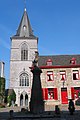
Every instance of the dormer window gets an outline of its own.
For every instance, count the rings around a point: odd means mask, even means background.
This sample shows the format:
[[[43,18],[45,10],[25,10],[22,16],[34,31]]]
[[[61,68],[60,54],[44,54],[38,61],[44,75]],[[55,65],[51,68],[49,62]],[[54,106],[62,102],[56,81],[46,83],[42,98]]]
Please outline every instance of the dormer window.
[[[52,61],[53,60],[49,59],[47,61],[47,66],[52,66]]]
[[[70,61],[70,62],[72,65],[76,64],[76,58],[72,58]]]

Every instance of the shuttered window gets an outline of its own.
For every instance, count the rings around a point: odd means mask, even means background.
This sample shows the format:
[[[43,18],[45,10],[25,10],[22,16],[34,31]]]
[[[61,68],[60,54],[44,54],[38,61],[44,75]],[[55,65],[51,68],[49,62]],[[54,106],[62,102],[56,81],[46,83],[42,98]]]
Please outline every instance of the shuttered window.
[[[71,96],[73,100],[74,98],[74,87],[71,87]]]
[[[42,89],[43,93],[43,99],[46,100],[50,100],[55,99],[53,100],[58,100],[57,88],[44,88]]]

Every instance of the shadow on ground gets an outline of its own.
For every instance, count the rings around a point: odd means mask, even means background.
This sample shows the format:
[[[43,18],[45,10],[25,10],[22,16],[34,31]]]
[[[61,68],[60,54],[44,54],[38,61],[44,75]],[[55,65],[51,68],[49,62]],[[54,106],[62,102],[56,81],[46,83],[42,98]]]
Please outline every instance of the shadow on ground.
[[[31,114],[31,113],[27,111],[17,112],[10,112],[12,113],[8,112],[0,112],[0,120],[79,120],[80,118],[80,110],[76,110],[73,115],[70,115],[69,111],[61,111],[60,114],[55,114],[55,111],[47,111],[40,114]]]

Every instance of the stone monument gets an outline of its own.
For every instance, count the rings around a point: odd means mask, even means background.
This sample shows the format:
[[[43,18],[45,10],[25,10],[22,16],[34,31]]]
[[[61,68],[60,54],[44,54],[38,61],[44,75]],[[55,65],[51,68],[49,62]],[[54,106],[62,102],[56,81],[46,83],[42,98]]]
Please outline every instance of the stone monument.
[[[33,79],[32,88],[31,95],[30,108],[31,113],[33,113],[38,114],[43,112],[44,110],[44,104],[43,100],[42,89],[41,84],[40,75],[42,72],[40,68],[36,65],[36,60],[34,60],[33,65],[33,67],[31,71],[33,74]]]

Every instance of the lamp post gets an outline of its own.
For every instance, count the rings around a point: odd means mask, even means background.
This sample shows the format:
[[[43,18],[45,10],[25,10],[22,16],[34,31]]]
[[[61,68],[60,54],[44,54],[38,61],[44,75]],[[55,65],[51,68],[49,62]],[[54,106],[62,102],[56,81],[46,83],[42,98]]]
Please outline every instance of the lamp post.
[[[65,81],[65,80],[63,80],[63,87],[64,89]]]

